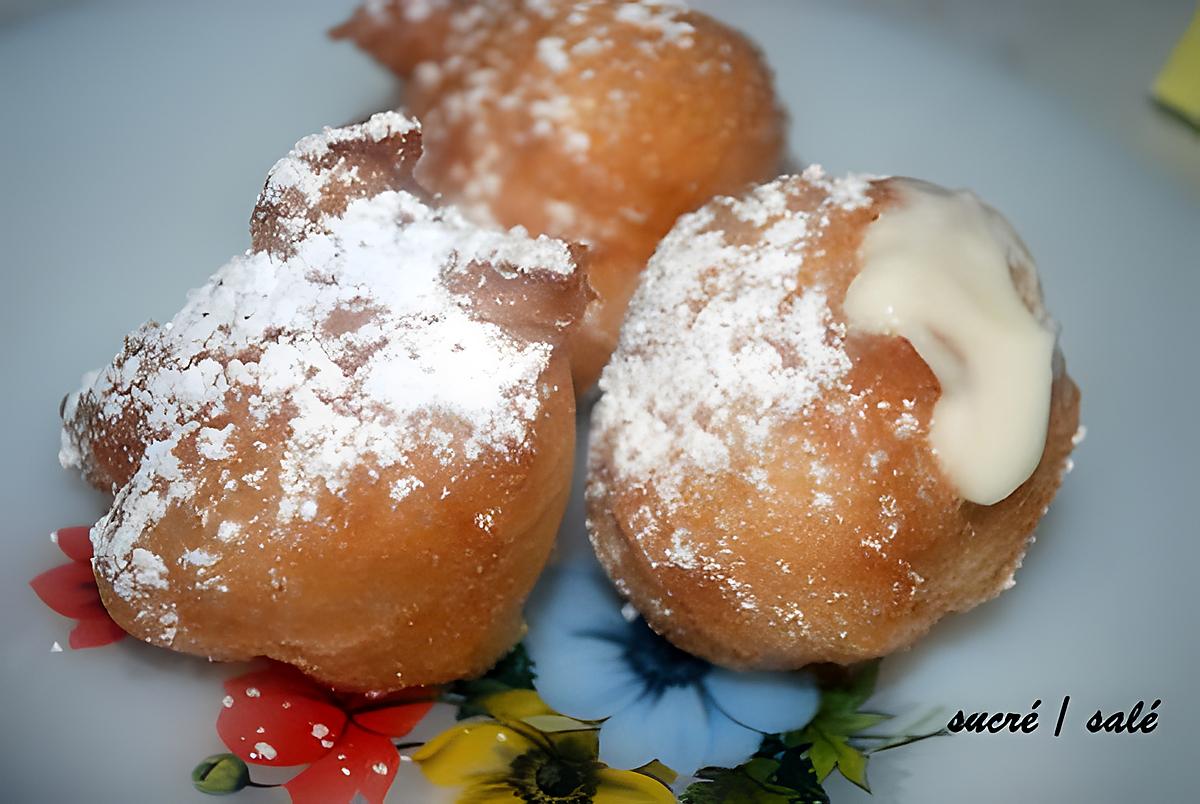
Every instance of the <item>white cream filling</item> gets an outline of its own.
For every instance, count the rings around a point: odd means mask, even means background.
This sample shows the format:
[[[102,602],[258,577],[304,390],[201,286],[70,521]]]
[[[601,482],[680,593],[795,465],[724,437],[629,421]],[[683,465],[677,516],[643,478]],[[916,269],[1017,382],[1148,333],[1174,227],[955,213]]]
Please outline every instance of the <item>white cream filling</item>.
[[[930,424],[929,439],[944,472],[965,499],[988,506],[1006,498],[1033,473],[1043,452],[1048,428],[1056,331],[1043,310],[1035,263],[1012,227],[1000,214],[968,192],[954,192],[917,180],[894,179],[899,199],[868,228],[860,250],[862,269],[847,291],[844,308],[850,327],[861,331],[907,338],[934,373],[943,389]]]

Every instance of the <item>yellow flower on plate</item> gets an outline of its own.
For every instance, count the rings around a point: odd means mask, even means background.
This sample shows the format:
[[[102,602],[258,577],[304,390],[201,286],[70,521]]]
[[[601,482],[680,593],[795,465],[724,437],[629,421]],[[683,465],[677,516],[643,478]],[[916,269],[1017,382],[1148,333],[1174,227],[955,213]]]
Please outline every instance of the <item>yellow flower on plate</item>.
[[[532,690],[514,690],[490,696],[482,702],[492,719],[458,724],[427,743],[412,756],[425,775],[433,784],[464,788],[458,799],[464,804],[494,804],[520,802],[536,804],[671,804],[676,800],[668,785],[675,775],[661,765],[636,771],[615,770],[598,762],[598,725],[576,720],[552,712]]]

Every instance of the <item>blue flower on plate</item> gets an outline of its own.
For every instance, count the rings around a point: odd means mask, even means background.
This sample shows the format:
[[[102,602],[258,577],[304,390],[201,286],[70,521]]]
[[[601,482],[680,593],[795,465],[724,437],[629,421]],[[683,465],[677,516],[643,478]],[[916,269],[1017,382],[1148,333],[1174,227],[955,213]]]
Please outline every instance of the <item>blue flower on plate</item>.
[[[544,577],[525,612],[530,627],[525,643],[536,673],[534,684],[545,703],[562,714],[582,720],[602,720],[599,749],[601,761],[615,768],[636,768],[656,759],[684,775],[706,766],[734,767],[757,751],[763,735],[803,728],[818,710],[819,693],[813,678],[805,672],[736,672],[720,668],[680,650],[652,631],[645,621],[622,602],[598,568],[570,567],[554,569]]]

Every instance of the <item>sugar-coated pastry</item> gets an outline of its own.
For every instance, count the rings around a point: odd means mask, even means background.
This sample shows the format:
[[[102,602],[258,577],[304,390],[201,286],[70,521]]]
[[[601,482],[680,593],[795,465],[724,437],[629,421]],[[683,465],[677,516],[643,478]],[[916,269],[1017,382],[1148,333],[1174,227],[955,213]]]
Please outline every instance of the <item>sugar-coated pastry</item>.
[[[366,4],[334,34],[350,38],[407,80],[406,105],[424,124],[426,152],[417,174],[430,188],[444,194],[477,220],[517,226],[590,245],[589,278],[599,295],[570,343],[576,386],[581,392],[591,386],[614,348],[627,301],[649,256],[680,214],[697,208],[716,194],[735,192],[778,173],[785,125],[769,71],[757,49],[740,34],[675,0],[386,0]]]
[[[1009,587],[1034,530],[1066,473],[1078,423],[1079,391],[1066,372],[1032,258],[1006,220],[972,195],[908,179],[831,179],[814,167],[802,175],[777,179],[740,198],[720,198],[681,220],[657,250],[631,303],[619,346],[600,382],[602,395],[594,410],[588,486],[589,532],[599,557],[613,579],[655,628],[680,647],[720,664],[738,668],[793,668],[815,662],[849,663],[907,647],[946,613],[966,610]]]
[[[575,250],[560,241],[480,228],[451,208],[432,207],[410,174],[420,150],[418,126],[396,113],[305,139],[272,170],[254,213],[251,250],[221,268],[167,325],[147,324],[128,337],[120,355],[65,401],[62,461],[116,496],[111,510],[91,531],[102,602],[121,626],[146,642],[226,661],[271,656],[345,690],[380,690],[446,681],[483,672],[520,637],[521,607],[549,552],[568,496],[574,443],[574,397],[564,340],[589,300]]]

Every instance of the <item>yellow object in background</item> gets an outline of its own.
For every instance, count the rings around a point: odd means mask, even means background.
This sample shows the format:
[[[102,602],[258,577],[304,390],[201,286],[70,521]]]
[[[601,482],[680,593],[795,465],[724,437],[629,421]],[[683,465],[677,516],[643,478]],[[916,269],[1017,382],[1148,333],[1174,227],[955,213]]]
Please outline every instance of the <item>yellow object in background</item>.
[[[1153,93],[1156,100],[1200,129],[1200,10],[1199,8],[1189,27],[1154,83]]]

